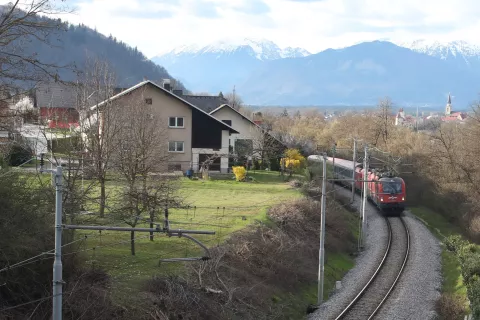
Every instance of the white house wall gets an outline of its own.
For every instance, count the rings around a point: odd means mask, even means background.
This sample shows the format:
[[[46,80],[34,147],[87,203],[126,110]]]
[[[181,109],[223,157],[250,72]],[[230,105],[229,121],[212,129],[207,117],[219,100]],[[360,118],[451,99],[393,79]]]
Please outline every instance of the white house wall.
[[[228,107],[224,107],[211,115],[222,121],[224,120],[228,120],[232,121],[231,127],[240,133],[238,134],[230,134],[230,146],[235,147],[235,140],[240,139],[249,139],[253,140],[255,146],[255,141],[260,141],[263,134],[258,126],[252,123],[248,120],[243,117],[235,111]]]

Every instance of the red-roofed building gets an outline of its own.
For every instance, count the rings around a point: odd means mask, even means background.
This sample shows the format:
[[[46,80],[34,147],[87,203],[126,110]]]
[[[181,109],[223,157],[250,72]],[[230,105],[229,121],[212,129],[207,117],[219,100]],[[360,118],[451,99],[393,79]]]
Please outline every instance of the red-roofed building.
[[[467,118],[467,114],[465,112],[457,111],[452,111],[451,100],[451,96],[449,92],[446,108],[445,111],[445,116],[441,118],[442,121],[447,122],[457,121],[461,121],[463,122]]]

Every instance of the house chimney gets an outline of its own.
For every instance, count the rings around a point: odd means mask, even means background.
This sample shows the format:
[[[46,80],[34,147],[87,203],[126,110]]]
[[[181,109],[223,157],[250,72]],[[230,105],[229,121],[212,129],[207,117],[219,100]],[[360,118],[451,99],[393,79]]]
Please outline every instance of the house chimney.
[[[165,90],[170,91],[171,91],[171,80],[169,79],[164,79],[163,82],[163,86]]]
[[[147,81],[148,80],[146,76],[144,76],[143,79],[143,81]]]

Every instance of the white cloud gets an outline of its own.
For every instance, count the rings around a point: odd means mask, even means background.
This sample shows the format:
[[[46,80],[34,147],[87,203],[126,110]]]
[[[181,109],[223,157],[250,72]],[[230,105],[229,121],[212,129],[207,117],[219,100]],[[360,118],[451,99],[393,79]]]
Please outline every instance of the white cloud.
[[[263,0],[73,0],[77,8],[77,13],[62,17],[74,23],[83,23],[107,35],[112,34],[121,40],[140,49],[148,56],[182,45],[196,44],[206,44],[220,39],[231,38],[267,38],[283,46],[298,46],[314,52],[331,47],[341,47],[364,41],[379,39],[388,39],[399,42],[416,40],[421,38],[443,40],[465,40],[478,43],[480,7],[477,0],[440,1],[436,0],[396,0],[392,1],[378,0],[325,0],[319,1]]]

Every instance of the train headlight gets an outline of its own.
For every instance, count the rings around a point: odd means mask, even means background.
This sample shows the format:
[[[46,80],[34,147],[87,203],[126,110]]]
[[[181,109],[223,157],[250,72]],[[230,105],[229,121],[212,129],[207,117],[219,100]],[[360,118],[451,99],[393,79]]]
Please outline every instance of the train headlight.
[[[385,200],[382,198],[380,198],[380,201],[383,202]]]
[[[405,199],[406,198],[402,197],[402,201],[405,201]]]

